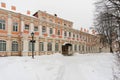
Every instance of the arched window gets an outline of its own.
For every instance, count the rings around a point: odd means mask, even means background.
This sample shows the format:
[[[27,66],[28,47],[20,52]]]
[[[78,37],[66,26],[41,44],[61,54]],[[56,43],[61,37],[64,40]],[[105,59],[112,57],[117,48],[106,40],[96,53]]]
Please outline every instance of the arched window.
[[[55,51],[59,51],[59,44],[57,42],[55,45]]]
[[[0,40],[0,51],[6,51],[6,41],[2,40]]]
[[[49,42],[47,46],[48,51],[52,51],[52,43]]]
[[[12,44],[12,51],[18,51],[18,42],[17,41],[13,41]]]

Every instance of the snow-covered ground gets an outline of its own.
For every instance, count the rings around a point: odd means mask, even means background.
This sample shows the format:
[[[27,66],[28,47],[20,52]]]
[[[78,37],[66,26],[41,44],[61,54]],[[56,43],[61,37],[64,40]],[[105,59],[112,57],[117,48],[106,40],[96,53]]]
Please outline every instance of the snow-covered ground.
[[[35,59],[33,59],[30,57],[0,57],[0,80],[113,80],[113,73],[115,68],[114,63],[115,58],[113,54],[108,53],[92,54],[76,54],[73,56],[64,56],[60,54],[56,53],[57,54],[51,55],[35,56]]]

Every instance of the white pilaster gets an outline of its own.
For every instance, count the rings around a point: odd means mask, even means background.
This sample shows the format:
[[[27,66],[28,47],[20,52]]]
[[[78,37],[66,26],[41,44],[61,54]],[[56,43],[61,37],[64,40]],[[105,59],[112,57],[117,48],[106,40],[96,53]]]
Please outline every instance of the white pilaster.
[[[44,42],[44,51],[47,52],[47,42]]]
[[[21,21],[21,32],[25,31],[24,30],[24,25],[25,27],[24,22],[25,21]]]
[[[39,49],[39,40],[37,38],[35,44],[35,49],[36,55],[38,55]]]
[[[55,42],[52,42],[52,51],[55,52]]]
[[[23,39],[23,49],[22,56],[27,56],[28,54],[28,48],[29,50],[28,46],[29,47],[28,45],[29,41],[25,39],[24,41]]]
[[[32,32],[34,32],[34,24],[32,23],[30,23],[30,32],[29,30],[30,34]]]
[[[7,40],[7,42],[5,43],[7,43],[6,47],[7,55],[10,56],[11,56],[11,51],[12,45],[11,44],[11,40]]]
[[[39,35],[41,38],[42,34],[42,27],[43,26],[39,25]]]
[[[12,35],[11,34],[13,28],[12,27],[12,23],[11,14],[9,14],[8,17],[8,25],[7,29],[8,31],[8,35]]]

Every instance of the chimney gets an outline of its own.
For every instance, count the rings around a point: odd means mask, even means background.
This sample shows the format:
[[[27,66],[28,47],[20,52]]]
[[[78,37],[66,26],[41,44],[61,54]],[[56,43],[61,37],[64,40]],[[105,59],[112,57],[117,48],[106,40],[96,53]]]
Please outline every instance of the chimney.
[[[54,14],[55,17],[57,17],[57,14]]]
[[[84,27],[84,32],[86,32],[86,29]]]
[[[12,10],[16,11],[16,6],[11,6],[11,10]]]
[[[82,26],[80,30],[83,31],[83,30]]]
[[[27,14],[30,15],[30,11],[28,10],[27,9]]]
[[[6,3],[1,2],[1,7],[6,8]]]

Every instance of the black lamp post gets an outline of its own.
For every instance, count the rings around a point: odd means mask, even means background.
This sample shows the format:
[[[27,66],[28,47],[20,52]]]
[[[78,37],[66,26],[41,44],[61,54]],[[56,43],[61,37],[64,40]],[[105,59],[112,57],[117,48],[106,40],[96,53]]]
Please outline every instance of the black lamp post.
[[[32,57],[34,60],[34,44],[35,42],[34,37],[34,33],[33,32],[31,33],[32,39],[30,42],[32,42]]]

